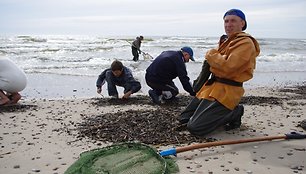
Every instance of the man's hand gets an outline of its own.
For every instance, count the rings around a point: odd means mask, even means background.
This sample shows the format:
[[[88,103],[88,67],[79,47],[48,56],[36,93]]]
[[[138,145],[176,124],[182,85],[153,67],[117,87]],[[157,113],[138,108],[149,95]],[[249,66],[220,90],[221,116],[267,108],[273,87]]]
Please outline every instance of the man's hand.
[[[208,50],[206,53],[205,59],[206,58],[207,60],[207,57],[210,57],[219,52],[215,49],[210,49],[212,50]]]
[[[132,91],[129,91],[123,95],[122,99],[128,99],[132,93]]]
[[[101,87],[97,87],[97,93],[100,94],[101,94],[102,90],[102,88]]]

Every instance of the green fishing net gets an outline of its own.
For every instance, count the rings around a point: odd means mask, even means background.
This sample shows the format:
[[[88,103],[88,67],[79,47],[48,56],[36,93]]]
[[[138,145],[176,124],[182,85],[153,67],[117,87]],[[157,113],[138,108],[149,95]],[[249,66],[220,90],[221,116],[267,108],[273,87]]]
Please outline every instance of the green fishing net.
[[[138,143],[124,143],[120,144],[117,144],[110,146],[81,153],[80,158],[74,163],[66,170],[65,174],[139,174],[161,174],[174,173],[178,172],[178,167],[174,160],[170,157],[164,158],[159,155],[156,149],[144,144]]]

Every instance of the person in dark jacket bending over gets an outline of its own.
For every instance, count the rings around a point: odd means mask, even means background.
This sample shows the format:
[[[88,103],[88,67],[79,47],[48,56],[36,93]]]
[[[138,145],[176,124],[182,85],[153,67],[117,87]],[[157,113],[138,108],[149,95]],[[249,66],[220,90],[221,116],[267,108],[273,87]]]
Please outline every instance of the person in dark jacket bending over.
[[[136,40],[133,41],[132,44],[131,48],[132,48],[133,61],[138,61],[139,59],[139,54],[141,54],[141,49],[140,51],[141,43],[143,42],[140,42],[144,39],[143,36],[136,37]]]
[[[131,70],[123,65],[120,61],[116,60],[111,64],[111,68],[109,68],[103,71],[99,76],[96,83],[97,91],[100,94],[102,91],[102,87],[105,82],[106,81],[108,85],[108,94],[113,98],[118,98],[118,92],[116,86],[116,85],[119,86],[124,87],[124,94],[122,98],[125,99],[129,98],[131,94],[138,92],[141,88],[141,86],[140,82],[136,81],[133,76]]]
[[[187,91],[190,95],[195,96],[195,92],[194,92],[190,82],[190,78],[188,77],[186,68],[185,64],[190,59],[194,62],[193,55],[193,50],[189,47],[184,47],[177,51],[164,51],[157,57],[154,60],[146,70],[146,74],[145,77],[147,85],[153,89],[149,90],[149,94],[155,104],[161,104],[163,100],[170,100],[174,98],[179,92],[178,88],[176,86],[173,81],[177,76],[179,78],[185,91]]]

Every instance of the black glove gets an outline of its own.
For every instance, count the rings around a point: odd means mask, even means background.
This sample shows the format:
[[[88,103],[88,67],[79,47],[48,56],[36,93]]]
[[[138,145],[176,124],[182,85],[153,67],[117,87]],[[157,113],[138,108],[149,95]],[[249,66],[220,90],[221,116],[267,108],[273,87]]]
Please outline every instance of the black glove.
[[[198,92],[202,87],[208,79],[211,74],[211,73],[209,69],[210,69],[210,67],[207,61],[205,60],[203,63],[201,72],[197,78],[198,79],[194,80],[193,84],[193,88],[195,92]]]
[[[191,96],[195,96],[196,94],[197,93],[193,91],[191,92],[190,93]]]

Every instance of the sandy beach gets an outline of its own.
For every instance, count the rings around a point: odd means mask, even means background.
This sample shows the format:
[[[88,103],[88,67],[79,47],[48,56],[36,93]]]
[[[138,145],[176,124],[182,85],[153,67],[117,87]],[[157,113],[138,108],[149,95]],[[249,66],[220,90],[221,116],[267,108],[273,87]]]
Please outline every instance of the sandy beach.
[[[148,111],[153,113],[157,110],[162,113],[166,107],[171,107],[174,113],[166,113],[175,116],[183,107],[174,105],[164,106],[156,106],[152,104],[147,96],[136,95],[124,103],[112,103],[106,98],[83,98],[77,97],[73,99],[24,99],[16,105],[0,107],[0,173],[11,174],[29,173],[62,174],[72,163],[76,161],[82,152],[112,144],[112,141],[106,141],[108,137],[104,137],[104,141],[84,135],[80,138],[79,126],[86,120],[99,116],[120,113],[119,115],[130,112],[141,114]],[[252,174],[269,174],[276,173],[283,174],[296,173],[301,174],[306,173],[306,139],[300,140],[280,140],[221,146],[195,150],[181,153],[174,157],[181,173],[200,173],[218,174],[223,173]],[[221,128],[203,138],[187,139],[192,136],[185,131],[177,130],[179,135],[184,134],[178,142],[162,142],[149,144],[160,150],[175,146],[183,146],[191,143],[204,142],[209,138],[215,141],[244,139],[257,137],[282,135],[294,131],[302,133],[306,133],[298,124],[305,119],[306,107],[306,89],[304,84],[298,87],[270,88],[265,87],[250,89],[246,89],[245,97],[242,101],[245,107],[244,115],[242,120],[243,124],[240,129],[225,131]],[[142,141],[150,142],[151,137],[144,136]],[[185,100],[185,96],[180,96],[180,101]],[[118,138],[113,141],[123,141]]]

